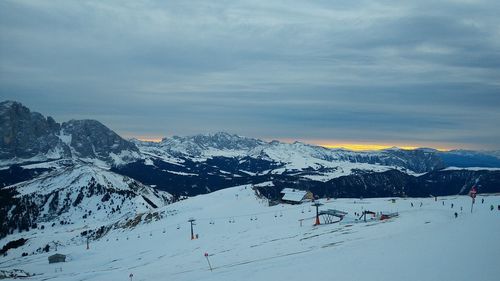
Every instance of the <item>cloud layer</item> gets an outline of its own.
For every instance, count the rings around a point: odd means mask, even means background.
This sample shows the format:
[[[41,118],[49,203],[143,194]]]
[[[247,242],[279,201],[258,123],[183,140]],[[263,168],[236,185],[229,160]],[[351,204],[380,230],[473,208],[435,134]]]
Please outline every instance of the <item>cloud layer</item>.
[[[255,137],[312,140],[372,142],[488,149],[500,149],[500,40],[500,1],[450,1],[342,1],[227,1],[0,1],[0,99],[15,99],[40,112],[51,115],[61,122],[75,117],[98,119],[124,136],[141,136],[182,135],[222,130]]]

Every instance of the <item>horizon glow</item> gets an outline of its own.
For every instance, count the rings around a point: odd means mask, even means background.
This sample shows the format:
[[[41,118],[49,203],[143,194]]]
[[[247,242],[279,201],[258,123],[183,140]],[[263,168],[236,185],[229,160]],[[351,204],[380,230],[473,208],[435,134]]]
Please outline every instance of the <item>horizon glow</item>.
[[[500,150],[500,132],[498,128],[500,97],[500,40],[498,29],[500,19],[494,11],[500,8],[500,1],[381,1],[330,1],[296,2],[235,0],[230,3],[209,1],[153,1],[126,2],[121,4],[80,1],[0,1],[0,100],[16,100],[33,110],[61,121],[75,119],[96,119],[120,134],[158,141],[161,134],[191,135],[221,130],[259,138],[293,139],[333,147],[339,146],[363,150],[395,146],[453,148],[483,150]]]
[[[425,147],[435,149],[439,151],[448,151],[453,150],[448,148],[440,148],[425,146],[426,145],[420,146],[412,146],[396,144],[392,145],[372,143],[372,144],[349,143],[344,143],[340,144],[318,144],[320,146],[332,149],[345,149],[353,151],[365,151],[382,150],[391,148],[395,147],[406,150],[414,150],[419,148],[423,148]]]
[[[341,142],[330,141],[330,142],[323,140],[319,142],[311,140],[301,140],[299,141],[307,144],[319,146],[331,149],[344,149],[354,151],[374,151],[387,149],[395,147],[406,150],[414,150],[420,148],[431,148],[440,151],[444,152],[452,150],[458,148],[453,148],[438,146],[440,147],[435,147],[431,145],[419,145],[397,144],[378,143],[374,142],[370,143],[350,142]],[[159,143],[157,142],[161,142],[164,137],[152,136],[151,137],[145,136],[136,137],[130,137],[135,138],[141,141]],[[280,141],[286,143],[292,143],[300,140],[282,139],[277,139]],[[271,140],[264,140],[268,142]]]

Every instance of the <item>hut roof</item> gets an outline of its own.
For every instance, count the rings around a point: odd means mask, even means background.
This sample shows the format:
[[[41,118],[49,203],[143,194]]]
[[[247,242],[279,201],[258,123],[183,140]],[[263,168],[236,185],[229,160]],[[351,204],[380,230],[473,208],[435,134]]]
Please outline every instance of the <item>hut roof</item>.
[[[64,262],[66,258],[66,255],[57,253],[48,257],[49,263],[62,262]]]
[[[287,201],[296,202],[300,202],[303,200],[307,193],[307,191],[291,189],[290,188],[286,188],[281,191],[281,193],[285,195],[283,195],[282,200]]]

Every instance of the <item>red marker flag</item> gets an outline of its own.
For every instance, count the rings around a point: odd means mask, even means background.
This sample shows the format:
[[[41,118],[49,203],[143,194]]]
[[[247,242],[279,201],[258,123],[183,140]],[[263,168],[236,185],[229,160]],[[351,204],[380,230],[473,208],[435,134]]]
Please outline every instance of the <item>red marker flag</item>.
[[[470,191],[469,194],[469,195],[472,199],[471,210],[471,214],[473,210],[473,205],[474,205],[477,192],[477,190],[475,186],[473,186]]]
[[[204,255],[206,257],[210,270],[213,271],[213,269],[209,260],[209,255],[206,251]]]
[[[473,198],[474,199],[475,199],[477,192],[477,190],[475,186],[473,186],[470,191],[469,194],[469,196]]]

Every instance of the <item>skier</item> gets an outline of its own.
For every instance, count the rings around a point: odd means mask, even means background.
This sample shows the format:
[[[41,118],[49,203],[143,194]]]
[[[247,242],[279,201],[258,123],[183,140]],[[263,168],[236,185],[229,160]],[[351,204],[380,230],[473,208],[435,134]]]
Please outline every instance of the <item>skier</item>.
[[[454,214],[455,218],[459,217],[458,216],[458,213],[456,211]]]
[[[490,207],[491,212],[492,210],[493,212],[494,207],[492,204]]]
[[[455,207],[454,206],[453,202],[451,205],[451,208]]]
[[[411,203],[411,207],[413,207],[413,203]]]
[[[481,203],[484,204],[484,198],[482,198]]]
[[[420,207],[424,206],[423,205],[422,201],[421,203],[420,201]]]
[[[444,201],[442,201],[442,205],[444,206]]]

